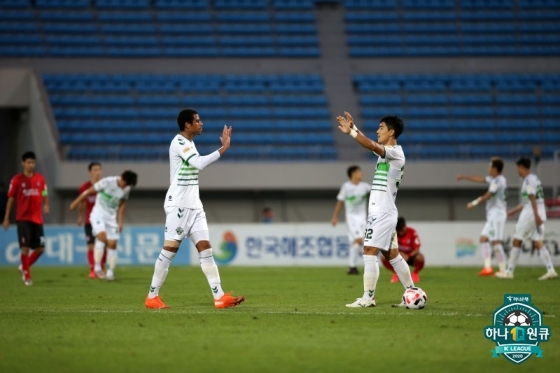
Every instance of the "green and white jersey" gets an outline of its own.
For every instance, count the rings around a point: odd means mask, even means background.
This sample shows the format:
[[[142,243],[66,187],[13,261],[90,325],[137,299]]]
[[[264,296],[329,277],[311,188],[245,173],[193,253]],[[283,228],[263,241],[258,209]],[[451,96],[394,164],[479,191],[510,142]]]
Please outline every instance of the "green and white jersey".
[[[530,195],[534,195],[536,200],[537,207],[540,218],[544,221],[546,220],[546,213],[544,197],[544,191],[541,182],[537,176],[533,174],[528,174],[525,178],[522,183],[521,192],[523,208],[520,215],[520,221],[528,216],[533,216],[533,212],[530,199],[529,198]]]
[[[112,219],[116,218],[118,209],[122,201],[124,201],[128,199],[131,187],[127,185],[124,189],[120,187],[117,182],[120,176],[109,176],[111,177],[106,177],[100,180],[93,185],[94,189],[97,191],[96,200],[90,216],[93,216],[104,219]]]
[[[497,218],[507,215],[507,183],[506,179],[503,175],[499,175],[496,177],[486,176],[485,180],[489,185],[488,191],[492,194],[492,197],[486,201],[486,214],[487,220],[491,220]]]
[[[355,184],[350,181],[346,181],[342,186],[337,196],[337,200],[344,202],[346,217],[346,221],[349,222],[356,219],[360,219],[365,221],[367,213],[367,199],[371,189],[369,184],[362,182]]]
[[[194,142],[189,140],[180,134],[177,134],[172,141],[169,148],[170,170],[170,186],[168,190],[164,204],[164,207],[180,207],[192,209],[198,209],[203,207],[199,194],[199,170],[189,165],[189,159],[198,154]]]
[[[369,215],[380,212],[390,215],[398,216],[398,211],[395,204],[398,189],[402,179],[405,162],[405,157],[401,145],[395,145],[393,146],[384,146],[385,150],[384,156],[379,156],[378,159],[375,173],[371,187],[371,191],[369,199]]]

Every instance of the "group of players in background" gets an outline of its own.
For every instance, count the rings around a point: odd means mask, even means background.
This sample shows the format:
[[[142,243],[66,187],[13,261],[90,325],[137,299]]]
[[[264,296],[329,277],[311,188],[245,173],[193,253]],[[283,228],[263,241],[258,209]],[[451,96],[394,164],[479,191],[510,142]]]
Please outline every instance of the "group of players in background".
[[[398,189],[402,180],[405,161],[404,151],[396,141],[404,129],[404,122],[398,116],[386,116],[381,119],[377,133],[377,141],[367,138],[357,127],[351,115],[345,111],[345,116],[337,116],[338,129],[354,138],[361,146],[378,155],[375,174],[371,185],[362,182],[362,171],[355,165],[348,169],[349,181],[342,186],[331,222],[336,226],[341,208],[345,205],[350,244],[350,261],[349,274],[358,274],[357,257],[362,251],[364,263],[364,294],[346,307],[374,307],[376,286],[379,278],[378,256],[387,268],[393,272],[392,282],[400,281],[404,289],[413,288],[425,261],[421,253],[419,236],[398,214],[395,202]],[[186,109],[178,113],[177,122],[180,132],[172,140],[169,151],[170,165],[170,185],[163,204],[166,215],[164,245],[156,261],[150,289],[144,303],[148,309],[168,308],[158,294],[167,276],[171,262],[175,256],[183,239],[189,238],[199,253],[201,269],[208,281],[216,309],[235,306],[243,302],[246,298],[222,291],[220,274],[214,260],[205,213],[200,200],[198,178],[199,171],[218,160],[230,147],[232,127],[224,126],[220,139],[223,146],[207,156],[200,156],[194,144],[194,137],[202,133],[203,123],[196,110]],[[543,243],[545,214],[543,189],[537,176],[530,173],[530,159],[520,158],[517,163],[519,175],[524,178],[522,189],[523,203],[506,213],[507,184],[502,174],[503,161],[492,157],[488,177],[459,175],[456,179],[490,183],[488,192],[468,204],[468,209],[486,201],[487,221],[480,238],[481,248],[485,261],[485,267],[480,274],[485,276],[493,274],[491,263],[492,247],[496,253],[500,269],[495,276],[502,278],[513,278],[513,272],[521,250],[521,242],[531,238],[548,270],[541,280],[557,277],[548,251]],[[117,176],[101,178],[101,164],[94,162],[89,165],[90,179],[81,186],[79,196],[70,204],[70,210],[78,209],[78,226],[85,215],[85,230],[88,246],[89,277],[113,280],[117,258],[116,247],[123,225],[125,205],[131,190],[137,184],[137,174],[128,170]],[[21,255],[20,271],[25,285],[32,285],[30,269],[44,251],[43,213],[49,214],[48,190],[43,176],[35,172],[35,153],[27,152],[22,157],[23,172],[12,179],[8,193],[8,202],[3,223],[5,230],[10,226],[9,216],[16,200],[16,219]],[[521,211],[516,229],[508,267],[502,245],[505,220]],[[410,272],[409,265],[415,265],[414,273]],[[109,266],[105,272],[105,260]],[[394,306],[405,306],[403,302]]]

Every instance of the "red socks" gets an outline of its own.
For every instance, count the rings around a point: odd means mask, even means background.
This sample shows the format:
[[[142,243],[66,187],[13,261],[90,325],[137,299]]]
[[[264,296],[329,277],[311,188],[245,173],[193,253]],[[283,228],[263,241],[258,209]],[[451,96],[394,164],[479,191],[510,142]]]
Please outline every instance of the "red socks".
[[[95,263],[94,260],[94,251],[92,250],[88,250],[87,253],[87,258],[90,269],[91,272],[92,270],[93,272]]]
[[[37,250],[33,250],[31,254],[30,256],[29,254],[29,267],[33,265],[41,255],[42,254],[39,254]]]
[[[27,280],[31,278],[30,275],[29,269],[30,265],[30,260],[29,255],[21,253],[21,261],[22,269],[25,279]]]

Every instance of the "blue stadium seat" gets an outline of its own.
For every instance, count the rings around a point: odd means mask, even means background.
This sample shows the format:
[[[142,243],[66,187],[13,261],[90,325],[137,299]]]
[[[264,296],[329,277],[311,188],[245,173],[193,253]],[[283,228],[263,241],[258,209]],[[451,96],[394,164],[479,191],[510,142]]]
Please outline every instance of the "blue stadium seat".
[[[278,55],[282,57],[320,57],[320,50],[316,47],[292,47],[288,48],[284,47],[280,47],[278,51]]]
[[[150,0],[94,0],[95,7],[101,9],[145,9],[150,7]]]
[[[215,0],[213,1],[215,9],[225,9],[246,10],[250,9],[254,10],[265,9],[268,7],[267,0]]]
[[[3,0],[0,4],[1,5],[3,9],[8,8],[26,8],[30,6],[31,2],[30,0]]]
[[[149,46],[151,47],[159,45],[159,39],[155,36],[122,36],[106,35],[103,40],[105,45],[114,47],[115,46],[125,46],[132,47]]]
[[[524,105],[538,105],[538,97],[534,95],[505,95],[501,94],[496,96],[496,100],[498,104],[513,105],[523,106]]]
[[[289,36],[277,36],[276,39],[276,43],[280,46],[318,46],[318,40],[317,36],[299,36],[295,37]]]
[[[42,29],[44,32],[51,33],[78,34],[91,34],[97,32],[97,26],[93,23],[42,23]]]
[[[344,0],[344,7],[347,9],[392,9],[397,7],[397,0]]]
[[[485,118],[480,119],[457,119],[453,121],[453,128],[457,130],[494,130],[494,125],[493,121],[489,120],[485,120]]]
[[[496,123],[499,130],[538,130],[540,127],[538,120],[524,119],[519,119],[513,118],[511,119],[497,119]]]
[[[548,129],[556,129],[560,128],[560,118],[556,118],[558,119],[547,119],[543,120],[543,128]]]
[[[209,0],[154,0],[154,7],[157,9],[177,9],[184,10],[205,9],[209,8]]]
[[[0,12],[0,21],[33,21],[35,17],[33,12],[28,10],[6,10],[0,1],[0,7],[2,7],[2,12]]]
[[[196,12],[167,11],[166,11],[159,12],[155,12],[156,18],[159,22],[165,23],[172,22],[178,22],[182,23],[186,22],[193,23],[198,23],[202,22],[206,23],[212,21],[212,15],[208,12],[204,12],[200,11]]]
[[[519,107],[515,106],[511,107],[507,106],[497,106],[497,113],[498,117],[512,117],[517,118],[524,117],[531,118],[538,117],[539,113],[538,108],[534,107]],[[544,109],[543,112],[544,114]]]
[[[90,0],[35,0],[35,6],[38,8],[88,8],[90,5]]]
[[[421,21],[425,22],[428,21],[451,22],[455,22],[458,16],[455,12],[443,11],[412,11],[408,10],[402,15],[404,20],[409,21]],[[398,15],[394,14],[396,18],[393,20],[398,20]]]
[[[443,107],[405,107],[404,110],[407,116],[419,118],[425,117],[436,118],[443,118],[449,116],[449,112],[447,108]]]
[[[406,80],[404,84],[405,90],[409,92],[425,91],[428,92],[438,92],[438,91],[442,92],[446,90],[445,81],[439,80],[433,79],[435,80]]]
[[[266,12],[219,12],[215,15],[218,22],[244,23],[267,23],[271,21],[270,15]]]
[[[346,32],[350,34],[392,34],[400,32],[401,27],[399,23],[378,24],[374,23],[370,24],[355,24],[351,23],[346,25]]]
[[[273,31],[271,25],[267,24],[218,24],[217,31],[221,34],[243,34],[256,35],[269,34]]]
[[[309,10],[313,9],[314,4],[314,0],[272,0],[272,4],[275,9],[282,10]]]
[[[393,21],[395,22],[399,20],[399,14],[395,12],[390,12],[378,11],[374,12],[362,11],[351,11],[345,13],[345,20],[347,23],[358,22],[389,22]],[[406,19],[408,12],[404,15]]]
[[[491,35],[485,34],[481,35],[475,34],[466,34],[461,37],[462,43],[467,44],[481,44],[487,46],[492,45],[490,44],[495,44],[499,46],[503,44],[510,44],[508,43],[514,44],[516,40],[515,35],[511,34],[497,34]]]
[[[275,12],[273,17],[276,22],[281,23],[314,23],[316,19],[315,14],[311,12],[303,12]]]
[[[377,105],[381,106],[390,105],[403,105],[403,99],[401,95],[389,94],[385,95],[377,95],[373,96],[369,95],[362,95],[360,98],[360,104],[363,106],[373,106]]]
[[[193,35],[206,35],[211,34],[215,31],[211,24],[175,24],[159,24],[159,30],[162,35],[169,34],[178,34],[182,35],[186,34]]]
[[[265,106],[269,103],[266,97],[261,95],[230,95],[225,98],[225,103],[233,107],[242,106]]]
[[[458,29],[458,25],[455,23],[441,23],[432,22],[428,23],[406,23],[402,25],[402,29],[408,33],[430,33],[443,34],[456,33]]]
[[[505,91],[503,92],[512,91],[534,91],[536,88],[536,82],[531,79],[526,79],[513,77],[509,78],[505,77],[503,78],[498,78],[496,81],[496,88],[500,91]]]
[[[422,95],[408,94],[405,99],[406,104],[411,105],[447,105],[447,99],[446,95]]]
[[[452,78],[450,81],[450,87],[451,91],[460,92],[476,92],[474,91],[483,92],[488,92],[492,88],[491,81],[482,77],[473,76],[467,77],[462,77]]]
[[[489,11],[485,9],[479,10],[477,11],[467,11],[463,10],[461,13],[461,19],[467,21],[482,21],[486,22],[491,21],[514,21],[514,15],[512,11],[508,11],[504,10],[500,11]]]
[[[348,44],[352,46],[356,46],[363,45],[367,46],[374,45],[388,45],[390,46],[399,45],[404,41],[400,35],[350,35],[348,38]]]
[[[538,22],[547,21],[557,21],[560,17],[560,11],[550,10],[552,9],[534,11],[530,9],[525,9],[521,12],[519,12],[517,16],[519,20],[524,21],[540,21]]]
[[[38,27],[35,23],[27,22],[2,22],[0,25],[0,32],[5,33],[19,33],[34,32],[38,31]]]
[[[149,23],[145,24],[140,23],[136,24],[117,24],[109,23],[107,24],[101,24],[100,26],[102,33],[117,34],[128,34],[133,35],[144,34],[151,35],[155,34],[156,30],[155,26]]]
[[[16,45],[21,46],[25,45],[29,46],[31,44],[42,44],[43,41],[40,35],[36,34],[4,34],[0,36],[0,44],[7,45]]]
[[[555,8],[560,8],[560,2],[557,0],[519,0],[519,4],[521,8],[531,8],[529,9],[540,8],[546,9]]]
[[[97,17],[102,22],[119,22],[128,23],[128,22],[135,23],[153,22],[153,17],[151,12],[98,12]]]
[[[556,106],[545,106],[544,108],[543,106],[542,112],[543,116],[548,117],[553,117],[560,118],[560,107]]]
[[[461,4],[462,8],[466,8],[467,9],[471,8],[484,9],[482,10],[489,9],[511,9],[513,5],[512,0],[461,0]]]
[[[453,94],[450,98],[450,102],[455,105],[490,105],[493,103],[493,99],[491,95],[487,94],[463,95]]]
[[[359,83],[358,88],[360,92],[399,92],[401,89],[401,85],[399,81],[393,80],[370,80]]]
[[[94,13],[87,11],[42,11],[37,15],[41,21],[52,22],[56,22],[60,21],[65,22],[88,22],[94,20]]]
[[[0,56],[23,57],[37,56],[40,57],[46,55],[46,49],[41,46],[13,46],[0,46]]]
[[[232,46],[269,46],[273,44],[273,40],[272,36],[221,36],[219,39],[221,45],[225,47]]]
[[[48,54],[52,56],[69,57],[76,57],[80,56],[91,57],[98,57],[103,55],[105,53],[101,47],[91,46],[83,47],[85,46],[57,46],[55,45],[48,48]]]
[[[91,105],[102,106],[129,106],[134,104],[134,99],[130,96],[100,96],[78,95],[51,95],[50,98],[51,104],[57,106],[71,106],[86,105],[93,106]]]
[[[270,57],[275,55],[275,51],[273,47],[222,47],[222,55],[229,57]]]
[[[540,133],[536,132],[522,132],[517,131],[513,132],[499,132],[499,141],[502,142],[524,143],[533,142],[533,143],[542,141]]]
[[[316,34],[317,30],[315,24],[276,24],[275,28],[276,34],[302,34],[300,35],[309,34]]]
[[[410,34],[412,35],[407,35],[403,37],[405,43],[413,46],[424,45],[444,45],[448,44],[455,45],[459,42],[457,35],[416,35]]]
[[[553,105],[551,104],[556,104],[560,105],[560,95],[552,95],[544,94],[541,99],[544,104],[548,104]]]
[[[494,110],[492,107],[478,106],[474,107],[464,106],[460,106],[451,108],[451,114],[456,118],[462,118],[483,117],[485,118],[494,116]]]
[[[47,35],[45,39],[49,45],[53,46],[60,45],[97,45],[101,43],[101,38],[97,35],[58,35]]]
[[[408,9],[410,8],[415,9],[451,9],[455,7],[455,0],[401,0],[401,5],[402,3],[403,8]]]
[[[124,47],[111,47],[107,48],[106,53],[108,56],[119,57],[157,57],[161,55],[161,51],[159,47]]]

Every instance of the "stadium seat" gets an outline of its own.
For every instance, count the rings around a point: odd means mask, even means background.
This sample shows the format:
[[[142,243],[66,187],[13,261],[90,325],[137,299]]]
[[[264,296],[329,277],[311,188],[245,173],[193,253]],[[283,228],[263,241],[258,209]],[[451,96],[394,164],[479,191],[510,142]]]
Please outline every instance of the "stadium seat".
[[[391,9],[396,8],[397,4],[397,0],[344,0],[344,7],[347,9]]]
[[[177,9],[184,10],[205,9],[209,9],[209,0],[154,0],[154,7],[160,9]]]
[[[35,0],[35,6],[38,8],[56,8],[63,9],[88,8],[90,5],[90,0]],[[25,3],[29,4],[29,0]]]
[[[401,0],[401,3],[404,9],[451,9],[455,7],[455,0]]]
[[[145,9],[150,7],[150,0],[94,0],[95,7],[101,9]]]

